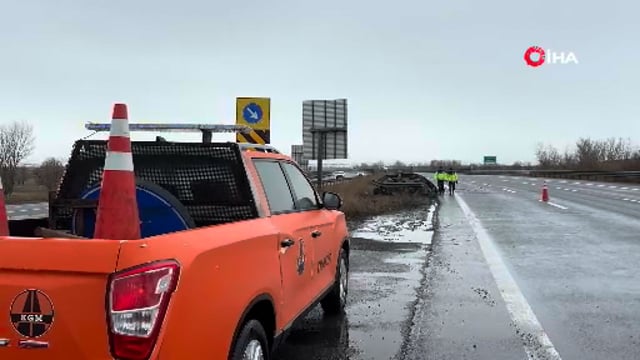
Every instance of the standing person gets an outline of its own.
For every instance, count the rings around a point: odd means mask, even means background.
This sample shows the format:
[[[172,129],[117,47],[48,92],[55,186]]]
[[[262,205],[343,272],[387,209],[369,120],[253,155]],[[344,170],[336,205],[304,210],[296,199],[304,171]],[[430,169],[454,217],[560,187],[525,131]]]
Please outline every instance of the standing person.
[[[444,184],[446,177],[446,175],[443,168],[441,167],[440,167],[435,174],[434,177],[437,182],[438,191],[439,195],[443,195],[445,191],[444,188]]]
[[[447,178],[449,191],[449,195],[453,195],[455,191],[455,185],[457,184],[458,180],[458,176],[456,172],[451,168],[449,168],[449,170],[447,174]]]

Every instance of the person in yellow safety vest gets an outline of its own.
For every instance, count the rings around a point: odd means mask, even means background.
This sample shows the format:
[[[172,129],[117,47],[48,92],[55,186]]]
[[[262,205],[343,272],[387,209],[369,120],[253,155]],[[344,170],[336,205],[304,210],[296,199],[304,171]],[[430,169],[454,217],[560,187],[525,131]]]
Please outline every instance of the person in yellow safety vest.
[[[448,181],[449,195],[453,195],[455,191],[455,185],[457,184],[458,180],[458,176],[456,172],[451,168],[450,167],[446,175],[446,181]]]
[[[438,193],[439,195],[443,195],[445,191],[444,186],[445,181],[447,180],[446,178],[446,174],[443,168],[440,167],[434,175],[435,180],[437,181]]]

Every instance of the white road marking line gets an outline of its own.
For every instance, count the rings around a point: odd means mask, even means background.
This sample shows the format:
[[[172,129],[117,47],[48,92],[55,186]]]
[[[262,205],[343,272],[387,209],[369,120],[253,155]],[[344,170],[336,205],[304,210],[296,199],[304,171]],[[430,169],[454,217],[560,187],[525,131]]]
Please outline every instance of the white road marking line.
[[[627,190],[630,188],[626,187],[622,187],[621,190]]]
[[[589,186],[593,186],[595,184],[591,183],[588,183],[585,185]]]
[[[625,198],[621,199],[624,201],[628,201],[631,199]]]
[[[560,187],[556,187],[557,190],[562,190],[562,188]]]
[[[639,200],[633,199],[629,200],[632,202],[636,202]]]
[[[560,180],[560,183],[564,183],[563,184],[568,182],[566,180],[562,180],[561,182]]]
[[[609,186],[609,188],[614,189],[618,187],[616,186],[613,185]]]
[[[603,184],[600,184],[596,186],[600,187],[605,187],[605,185]]]
[[[7,213],[10,214],[14,213],[16,211],[12,210],[7,210]]]
[[[640,189],[636,188],[634,188],[630,190],[634,191],[638,191]]]
[[[31,210],[35,211],[39,211],[42,209],[38,208],[34,208]]]
[[[575,182],[572,184],[576,185],[580,185],[582,183],[578,182]]]
[[[570,190],[573,192],[577,192],[579,190],[575,189]]]
[[[18,211],[23,212],[27,212],[27,209],[21,209]]]
[[[512,321],[516,325],[523,340],[523,346],[530,359],[562,359],[539,322],[537,318],[499,254],[491,237],[460,195],[455,195],[462,210],[474,231],[479,244],[498,288],[504,301]]]
[[[568,207],[563,206],[558,204],[556,204],[552,202],[547,202],[547,204],[564,210],[568,210]]]
[[[564,191],[569,191],[571,189],[565,188]]]

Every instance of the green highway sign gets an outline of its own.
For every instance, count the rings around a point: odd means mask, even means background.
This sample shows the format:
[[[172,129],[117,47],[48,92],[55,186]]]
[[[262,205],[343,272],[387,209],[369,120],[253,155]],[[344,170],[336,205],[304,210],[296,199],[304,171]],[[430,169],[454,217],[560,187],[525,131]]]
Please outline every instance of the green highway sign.
[[[495,156],[484,156],[484,164],[487,165],[493,165],[497,164],[497,157]]]

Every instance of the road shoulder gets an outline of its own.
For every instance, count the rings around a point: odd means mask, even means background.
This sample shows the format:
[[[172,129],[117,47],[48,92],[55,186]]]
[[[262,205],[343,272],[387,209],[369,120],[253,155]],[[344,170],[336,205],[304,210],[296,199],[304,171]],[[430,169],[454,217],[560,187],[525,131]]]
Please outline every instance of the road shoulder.
[[[403,351],[403,358],[407,360],[426,359],[527,359],[521,341],[516,332],[481,250],[473,230],[467,221],[455,198],[444,196],[435,220],[436,227],[431,258],[426,269],[424,279],[418,295],[420,300],[416,306],[411,333]]]

